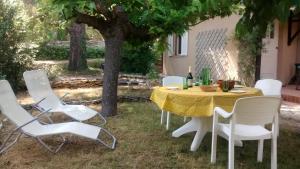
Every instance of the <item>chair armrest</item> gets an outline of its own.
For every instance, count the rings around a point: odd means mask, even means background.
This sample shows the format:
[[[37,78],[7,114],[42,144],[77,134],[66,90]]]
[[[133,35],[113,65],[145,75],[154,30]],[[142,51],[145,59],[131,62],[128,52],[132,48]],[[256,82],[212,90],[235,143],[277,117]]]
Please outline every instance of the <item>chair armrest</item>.
[[[231,117],[233,113],[229,113],[221,108],[220,107],[216,107],[214,110],[214,112],[218,114],[219,115],[220,115],[224,118],[230,118]]]
[[[32,107],[33,107],[38,110],[42,112],[46,111],[41,107],[40,108],[39,104],[44,101],[47,97],[45,97],[43,98],[39,101],[33,104]]]
[[[66,92],[62,97],[59,98],[62,100],[66,97],[66,96],[70,94],[71,93]]]
[[[66,92],[68,93],[66,93],[61,97],[60,98],[61,102],[65,105],[66,104],[63,99],[68,95],[71,93]]]

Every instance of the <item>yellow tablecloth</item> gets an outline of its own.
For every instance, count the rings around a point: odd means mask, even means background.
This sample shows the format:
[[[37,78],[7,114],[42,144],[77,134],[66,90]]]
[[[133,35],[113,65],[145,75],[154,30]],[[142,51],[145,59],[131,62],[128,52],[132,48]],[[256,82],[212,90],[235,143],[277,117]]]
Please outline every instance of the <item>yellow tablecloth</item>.
[[[222,108],[231,113],[233,107],[236,100],[243,97],[256,96],[261,96],[262,92],[258,89],[252,88],[243,88],[240,90],[245,90],[245,93],[237,93],[223,92],[219,90],[215,92],[203,92],[200,87],[194,86],[196,87],[190,88],[187,90],[169,90],[164,87],[155,87],[151,95],[150,99],[155,103],[162,109],[178,115],[194,117],[208,117],[213,115],[213,109],[217,106]]]

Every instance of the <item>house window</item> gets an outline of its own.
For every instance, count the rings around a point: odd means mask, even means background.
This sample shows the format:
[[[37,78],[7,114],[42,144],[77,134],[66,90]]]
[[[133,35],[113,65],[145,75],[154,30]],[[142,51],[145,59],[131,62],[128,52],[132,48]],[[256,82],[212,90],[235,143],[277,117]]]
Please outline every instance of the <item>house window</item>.
[[[186,31],[184,34],[180,36],[181,35],[169,35],[168,38],[168,56],[183,55],[187,55],[188,45],[188,34]]]
[[[275,27],[274,23],[272,23],[268,25],[266,32],[266,37],[264,38],[273,39],[274,39],[274,31]]]
[[[176,49],[177,47],[176,54],[179,55],[187,55],[188,43],[188,34],[186,31],[183,35],[179,36],[176,37]]]

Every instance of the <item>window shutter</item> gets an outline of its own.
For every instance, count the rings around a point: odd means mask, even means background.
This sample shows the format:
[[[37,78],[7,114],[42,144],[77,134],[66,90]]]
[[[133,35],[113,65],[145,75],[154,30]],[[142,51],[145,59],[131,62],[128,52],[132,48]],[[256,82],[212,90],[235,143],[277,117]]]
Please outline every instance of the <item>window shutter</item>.
[[[169,35],[168,38],[168,48],[167,52],[168,56],[173,56],[174,54],[174,46],[173,35]]]
[[[186,31],[181,37],[181,53],[179,54],[183,55],[187,55],[188,47],[188,32]]]

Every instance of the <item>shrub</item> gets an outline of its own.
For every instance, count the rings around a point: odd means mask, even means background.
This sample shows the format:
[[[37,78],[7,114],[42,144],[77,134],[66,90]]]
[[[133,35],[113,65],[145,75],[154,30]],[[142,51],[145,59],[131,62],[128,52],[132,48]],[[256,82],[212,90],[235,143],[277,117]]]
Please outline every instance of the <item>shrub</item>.
[[[69,49],[67,47],[61,46],[55,46],[47,45],[47,43],[43,43],[35,50],[37,50],[36,57],[37,60],[64,60],[68,59]]]
[[[87,47],[87,58],[104,58],[105,50],[104,48],[103,48]]]
[[[151,45],[147,44],[133,45],[126,43],[123,48],[122,52],[121,65],[121,72],[128,73],[140,73],[144,75],[148,73],[151,69],[151,65],[156,62],[157,58],[157,56],[153,49]]]
[[[36,57],[37,60],[68,60],[69,56],[70,48],[65,46],[60,46],[48,45],[47,43],[43,43],[35,50],[37,50]],[[104,56],[104,50],[103,48],[87,47],[87,58],[103,58]]]
[[[8,5],[4,1],[0,1],[0,59],[0,78],[4,80],[4,78],[8,80],[14,89],[18,89],[20,87],[20,83],[22,78],[22,74],[30,65],[31,67],[32,59],[28,51],[29,50],[24,50],[19,47],[24,39],[24,34],[20,33],[24,31],[22,31],[20,25],[17,24],[17,21],[20,22],[17,18],[16,8]]]

